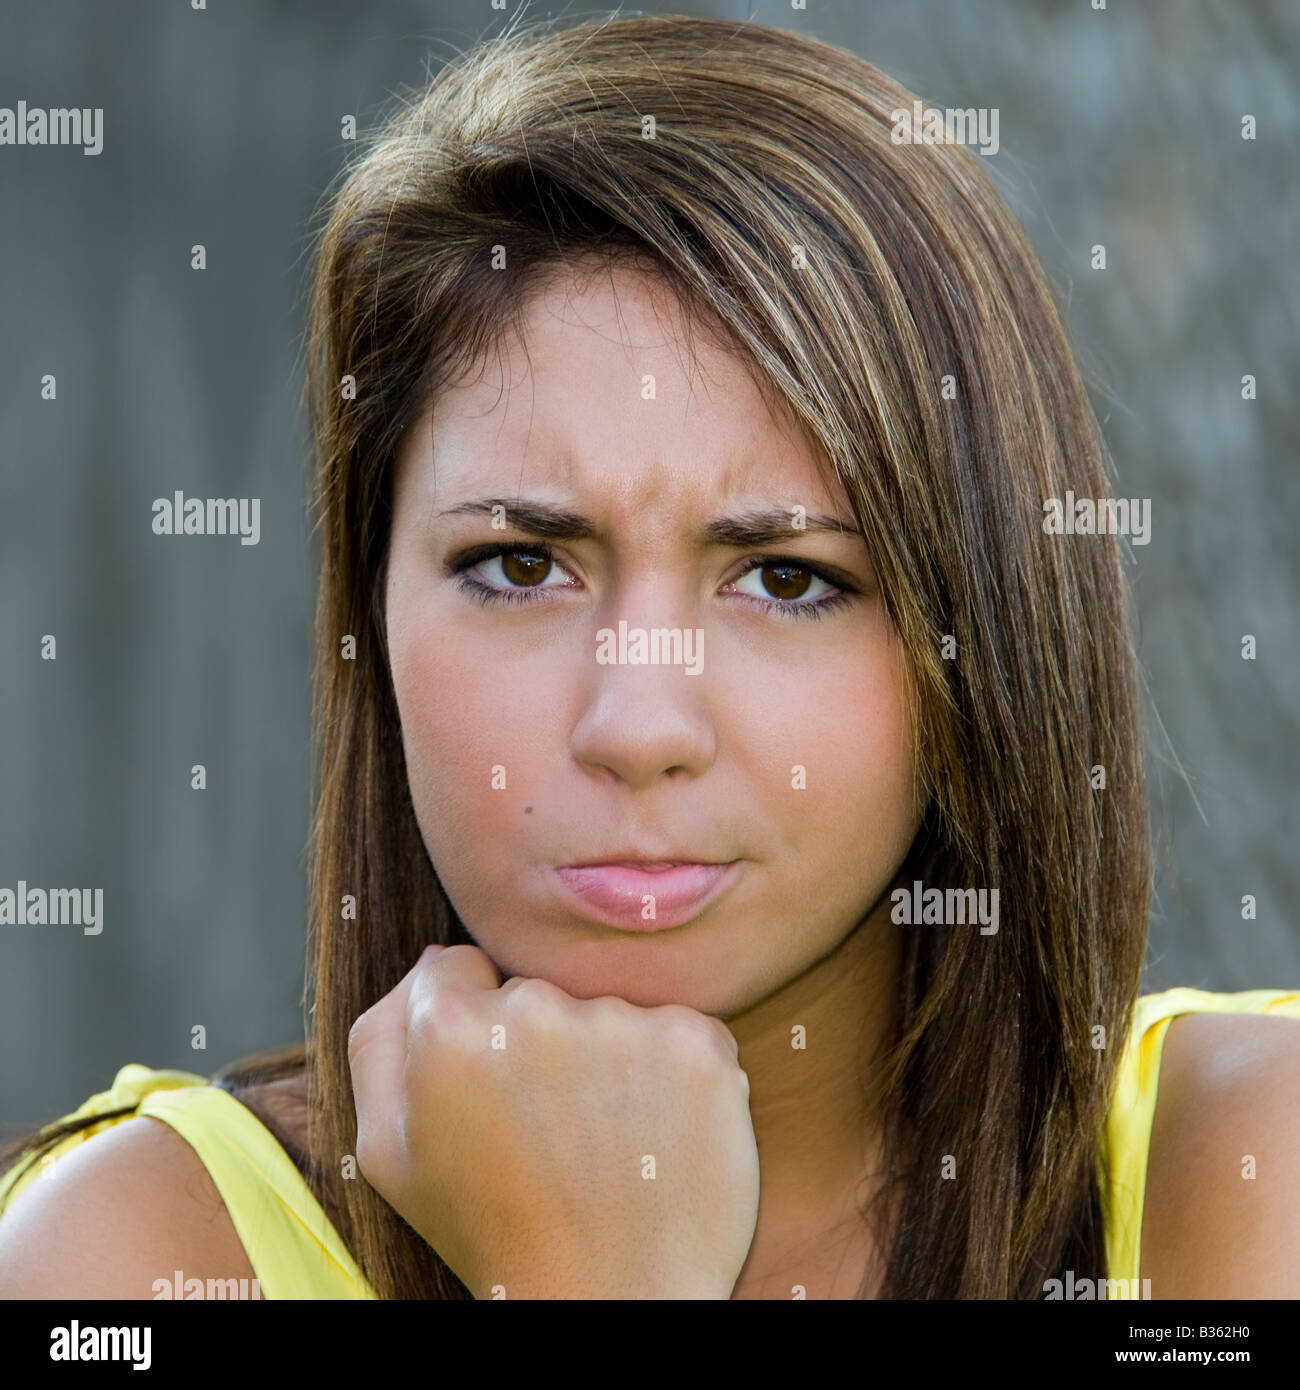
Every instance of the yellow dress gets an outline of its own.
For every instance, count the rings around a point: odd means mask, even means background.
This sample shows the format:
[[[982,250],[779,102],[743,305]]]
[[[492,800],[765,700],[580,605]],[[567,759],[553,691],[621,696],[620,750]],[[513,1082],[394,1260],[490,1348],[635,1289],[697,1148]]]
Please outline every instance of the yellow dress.
[[[31,1182],[40,1182],[59,1156],[117,1122],[144,1114],[166,1122],[192,1146],[213,1179],[248,1257],[263,1299],[372,1299],[377,1297],[293,1162],[267,1128],[231,1094],[209,1083],[208,1078],[179,1070],[154,1070],[134,1062],[120,1068],[110,1089],[92,1096],[65,1120],[134,1106],[134,1111],[73,1132],[17,1178],[13,1167],[0,1178],[0,1215],[11,1192],[15,1195]]]
[[[1216,993],[1181,987],[1138,998],[1118,1071],[1116,1090],[1102,1137],[1099,1173],[1109,1279],[1125,1281],[1118,1298],[1140,1297],[1140,1245],[1149,1145],[1157,1097],[1159,1067],[1165,1034],[1174,1017],[1188,1013],[1271,1013],[1300,1019],[1300,992],[1261,989],[1234,993]]]
[[[7,1200],[40,1176],[58,1156],[119,1120],[145,1114],[166,1122],[191,1144],[213,1178],[266,1299],[374,1299],[375,1294],[288,1155],[258,1119],[235,1098],[197,1074],[128,1064],[119,1070],[110,1089],[92,1096],[65,1120],[133,1106],[132,1113],[93,1124],[67,1137],[38,1163],[20,1174],[13,1168],[0,1177],[0,1215]],[[1104,1131],[1099,1168],[1109,1279],[1120,1281],[1118,1297],[1139,1296],[1140,1240],[1147,1160],[1163,1039],[1173,1017],[1190,1012],[1268,1012],[1300,1018],[1300,991],[1256,990],[1232,994],[1178,988],[1140,997],[1120,1062],[1117,1089]]]

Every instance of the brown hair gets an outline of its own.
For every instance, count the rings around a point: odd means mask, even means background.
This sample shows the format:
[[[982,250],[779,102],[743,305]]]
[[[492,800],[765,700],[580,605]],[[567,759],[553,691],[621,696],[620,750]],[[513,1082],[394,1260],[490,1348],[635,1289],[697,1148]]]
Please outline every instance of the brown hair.
[[[491,349],[546,273],[592,256],[632,258],[654,270],[743,356],[772,404],[790,412],[847,489],[905,653],[927,815],[900,882],[1000,890],[1000,929],[995,936],[931,925],[905,935],[901,1031],[887,1067],[891,1227],[882,1297],[1038,1297],[1053,1271],[1105,1274],[1096,1162],[1119,1049],[1092,1047],[1093,1028],[1124,1038],[1144,952],[1150,868],[1137,682],[1120,553],[1115,537],[1044,535],[1044,499],[1109,494],[1105,449],[1040,266],[973,153],[955,143],[894,143],[894,114],[914,97],[861,57],[784,29],[678,16],[620,16],[573,24],[533,22],[462,55],[402,106],[329,191],[311,304],[307,370],[318,465],[313,503],[322,536],[313,715],[319,755],[310,859],[314,1036],[265,1076],[307,1067],[310,1123],[304,1175],[380,1297],[470,1297],[436,1253],[363,1181],[339,1176],[357,1136],[346,1044],[351,1022],[399,981],[427,942],[470,942],[440,886],[419,832],[407,785],[381,609],[397,444],[449,376]],[[249,1081],[236,1063],[222,1075],[235,1089]],[[958,1181],[940,1179],[946,1155],[957,1157]],[[345,894],[357,901],[356,921],[342,919]]]

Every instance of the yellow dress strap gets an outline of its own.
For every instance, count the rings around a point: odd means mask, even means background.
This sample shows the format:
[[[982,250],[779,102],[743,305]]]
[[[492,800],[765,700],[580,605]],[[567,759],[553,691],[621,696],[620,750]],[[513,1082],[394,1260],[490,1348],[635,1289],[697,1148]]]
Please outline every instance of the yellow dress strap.
[[[121,1067],[110,1089],[91,1097],[65,1120],[133,1106],[133,1115],[147,1115],[166,1123],[191,1145],[214,1181],[266,1299],[375,1299],[375,1294],[291,1159],[258,1117],[226,1091],[193,1073],[150,1069],[135,1063]],[[12,1170],[0,1179],[0,1203],[38,1176],[61,1153],[129,1114],[86,1127],[62,1142],[42,1161],[16,1179]]]
[[[1160,1063],[1165,1035],[1174,1018],[1187,1013],[1277,1013],[1300,1019],[1300,992],[1263,989],[1224,994],[1181,987],[1139,997],[1119,1065],[1116,1089],[1103,1134],[1099,1167],[1100,1188],[1109,1279],[1121,1281],[1119,1298],[1137,1297],[1140,1287],[1141,1231],[1151,1131],[1156,1107]]]

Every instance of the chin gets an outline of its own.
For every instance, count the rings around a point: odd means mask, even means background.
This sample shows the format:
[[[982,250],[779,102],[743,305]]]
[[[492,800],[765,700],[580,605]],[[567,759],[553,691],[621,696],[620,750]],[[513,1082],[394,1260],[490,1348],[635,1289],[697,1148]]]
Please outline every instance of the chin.
[[[494,961],[504,980],[512,975],[545,979],[578,1000],[614,996],[645,1009],[670,1004],[683,1005],[721,1017],[719,1010],[727,1004],[738,982],[717,978],[716,972],[706,968],[689,944],[690,925],[658,933],[621,932],[582,922],[577,930],[593,934],[582,940],[562,931],[544,945],[541,932],[523,950],[514,942],[505,942],[499,953],[481,942],[477,942]]]

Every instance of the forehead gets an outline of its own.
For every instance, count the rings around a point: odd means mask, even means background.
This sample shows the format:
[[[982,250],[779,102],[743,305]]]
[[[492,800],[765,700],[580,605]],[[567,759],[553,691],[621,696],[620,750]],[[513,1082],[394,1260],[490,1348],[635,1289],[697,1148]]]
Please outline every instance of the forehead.
[[[593,270],[565,267],[547,276],[525,304],[519,334],[504,333],[495,349],[463,376],[438,392],[433,409],[412,432],[403,451],[403,469],[414,459],[415,486],[449,504],[472,495],[529,492],[641,507],[678,503],[687,508],[745,494],[843,510],[843,497],[790,417],[772,415],[744,360],[720,342],[721,335],[693,314],[688,333],[679,303],[666,282],[651,272],[617,264]]]

